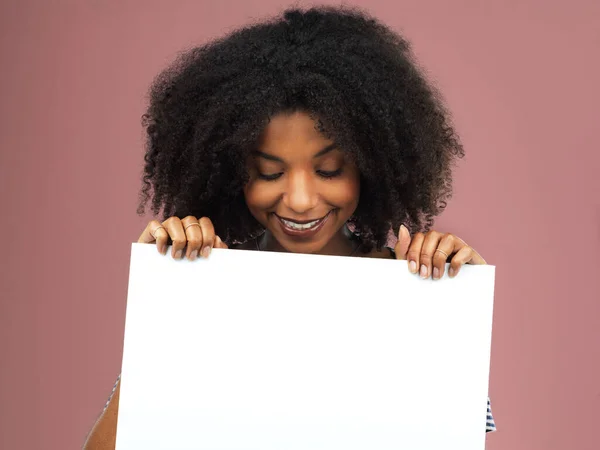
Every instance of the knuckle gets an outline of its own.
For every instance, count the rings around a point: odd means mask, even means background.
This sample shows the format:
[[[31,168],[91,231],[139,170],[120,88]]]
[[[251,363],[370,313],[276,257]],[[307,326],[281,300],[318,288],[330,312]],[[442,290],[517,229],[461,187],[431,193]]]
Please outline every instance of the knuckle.
[[[199,223],[204,226],[211,227],[213,226],[212,221],[207,217],[203,217],[199,219]]]
[[[432,237],[438,237],[442,235],[443,234],[435,230],[431,230],[427,232],[427,237],[431,236]]]
[[[457,242],[461,244],[463,246],[468,246],[468,245],[464,240],[459,237],[455,235],[453,235],[453,239]]]
[[[417,251],[409,251],[407,254],[408,258],[411,259],[415,260],[419,259],[420,255],[421,254]]]
[[[465,245],[461,248],[461,252],[466,255],[470,255],[474,253],[474,252],[473,248],[468,245]]]
[[[181,238],[173,238],[172,241],[174,246],[181,247],[185,246],[186,242],[186,240]]]
[[[170,225],[175,223],[180,222],[180,220],[179,218],[175,216],[172,216],[168,218],[163,222],[163,225]]]
[[[197,237],[193,237],[193,238],[188,239],[188,245],[192,247],[197,247],[201,246],[202,242],[202,240],[201,239]]]
[[[442,242],[450,242],[448,243],[454,242],[455,238],[453,234],[447,233],[442,236]]]
[[[432,256],[430,254],[426,253],[421,253],[420,256],[421,261],[426,262],[430,262],[432,260]]]

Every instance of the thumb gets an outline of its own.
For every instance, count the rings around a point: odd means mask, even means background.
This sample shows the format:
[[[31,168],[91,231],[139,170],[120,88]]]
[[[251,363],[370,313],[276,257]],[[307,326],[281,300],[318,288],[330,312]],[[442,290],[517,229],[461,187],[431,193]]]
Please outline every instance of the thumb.
[[[396,259],[405,260],[407,259],[407,255],[410,245],[411,241],[411,237],[409,232],[407,228],[401,224],[398,236],[398,240],[395,246],[394,250],[396,255]]]
[[[223,242],[221,238],[217,235],[215,238],[215,243],[214,247],[217,248],[221,248],[226,249],[228,248],[227,244]]]

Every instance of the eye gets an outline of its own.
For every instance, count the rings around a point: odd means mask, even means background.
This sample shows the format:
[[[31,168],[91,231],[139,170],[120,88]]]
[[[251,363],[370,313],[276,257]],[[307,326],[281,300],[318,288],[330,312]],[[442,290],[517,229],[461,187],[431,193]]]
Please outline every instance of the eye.
[[[317,173],[319,176],[325,179],[330,179],[339,176],[342,172],[342,168],[340,168],[334,171],[330,171],[318,170]]]
[[[283,174],[282,172],[273,174],[264,174],[259,172],[258,175],[259,178],[266,181],[273,181],[279,179]]]

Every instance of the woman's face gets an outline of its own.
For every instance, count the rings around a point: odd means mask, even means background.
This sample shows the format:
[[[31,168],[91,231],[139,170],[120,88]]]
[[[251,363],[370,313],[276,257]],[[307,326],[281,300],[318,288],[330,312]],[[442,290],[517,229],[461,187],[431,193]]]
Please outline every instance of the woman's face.
[[[360,188],[359,173],[355,165],[346,159],[343,152],[317,130],[315,121],[304,111],[275,115],[265,129],[257,149],[249,160],[250,181],[245,188],[245,199],[250,212],[272,235],[286,251],[301,253],[320,253],[328,245],[342,238],[344,225],[357,208]]]

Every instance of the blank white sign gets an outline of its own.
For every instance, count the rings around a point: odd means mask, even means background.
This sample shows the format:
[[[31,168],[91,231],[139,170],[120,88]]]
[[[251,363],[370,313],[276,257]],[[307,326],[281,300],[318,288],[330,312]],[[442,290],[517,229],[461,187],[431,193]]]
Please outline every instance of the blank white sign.
[[[388,450],[484,450],[493,304],[494,266],[465,266],[455,279],[425,280],[410,274],[405,261],[215,249],[208,260],[176,260],[159,254],[154,245],[133,244],[128,295],[116,450]]]

